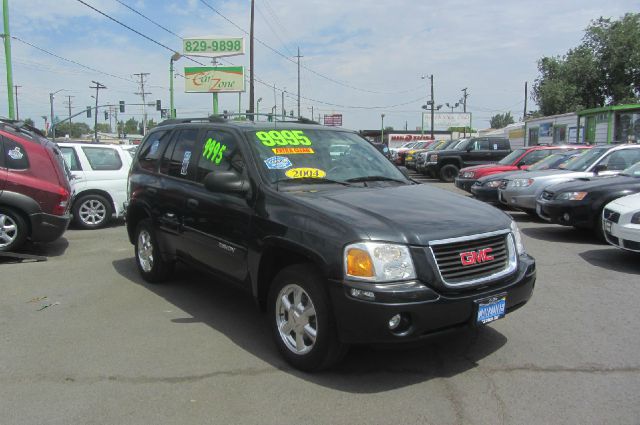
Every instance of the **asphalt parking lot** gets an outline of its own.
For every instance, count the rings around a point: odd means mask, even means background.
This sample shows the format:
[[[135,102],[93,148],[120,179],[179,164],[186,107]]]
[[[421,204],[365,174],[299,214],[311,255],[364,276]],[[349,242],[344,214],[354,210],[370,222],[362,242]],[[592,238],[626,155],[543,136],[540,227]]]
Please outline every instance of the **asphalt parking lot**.
[[[96,231],[69,230],[59,242],[34,248],[49,261],[18,263],[0,261],[0,424],[283,424],[294,423],[349,424],[636,424],[640,423],[640,333],[638,329],[640,289],[640,257],[594,241],[589,233],[534,221],[524,214],[512,213],[522,229],[527,250],[538,260],[538,279],[533,299],[523,308],[501,320],[479,330],[438,337],[421,346],[408,348],[354,347],[338,368],[329,372],[311,375],[292,370],[279,356],[262,317],[249,296],[185,268],[178,268],[174,281],[157,286],[146,284],[139,278],[124,227],[119,225]],[[426,183],[455,191],[452,184]]]

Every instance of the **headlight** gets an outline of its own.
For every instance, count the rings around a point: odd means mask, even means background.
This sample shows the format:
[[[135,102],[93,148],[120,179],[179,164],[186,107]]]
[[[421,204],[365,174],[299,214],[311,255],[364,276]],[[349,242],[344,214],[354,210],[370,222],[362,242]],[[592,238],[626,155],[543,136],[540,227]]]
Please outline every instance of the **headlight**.
[[[563,192],[556,195],[554,199],[561,200],[574,200],[578,201],[582,200],[587,196],[588,192]]]
[[[501,186],[502,182],[502,180],[493,180],[486,183],[486,186],[492,188],[497,188]]]
[[[475,173],[470,171],[466,172],[461,173],[461,177],[464,178],[473,178],[475,177]]]
[[[514,179],[513,182],[513,187],[528,187],[532,185],[534,181],[534,179]]]
[[[522,236],[520,231],[515,221],[511,221],[511,231],[513,235],[515,242],[517,252],[520,256],[526,252],[522,241]]]
[[[344,256],[345,276],[351,279],[362,280],[376,282],[385,282],[403,280],[415,279],[416,275],[415,270],[408,247],[401,245],[372,242],[362,242],[349,245],[344,249]]]
[[[438,155],[436,154],[429,156],[429,161],[432,162],[437,162],[438,158]]]
[[[635,224],[640,224],[640,212],[636,212],[631,218],[630,223]]]

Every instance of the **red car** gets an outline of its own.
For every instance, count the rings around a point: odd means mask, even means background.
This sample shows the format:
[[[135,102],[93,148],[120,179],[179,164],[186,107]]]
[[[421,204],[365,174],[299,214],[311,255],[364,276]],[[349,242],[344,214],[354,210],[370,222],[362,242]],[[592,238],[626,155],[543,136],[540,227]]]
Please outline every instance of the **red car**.
[[[37,242],[50,242],[60,237],[67,228],[70,218],[69,210],[71,190],[68,178],[68,172],[60,151],[54,143],[46,139],[40,131],[19,121],[0,119],[0,196],[0,252],[14,251],[20,248],[27,239]]]
[[[590,146],[582,145],[557,145],[553,146],[535,146],[516,149],[497,163],[480,165],[468,167],[461,169],[455,181],[455,186],[470,193],[471,187],[479,178],[493,174],[527,168],[531,165],[552,154],[570,150],[580,149],[581,150],[588,149]]]

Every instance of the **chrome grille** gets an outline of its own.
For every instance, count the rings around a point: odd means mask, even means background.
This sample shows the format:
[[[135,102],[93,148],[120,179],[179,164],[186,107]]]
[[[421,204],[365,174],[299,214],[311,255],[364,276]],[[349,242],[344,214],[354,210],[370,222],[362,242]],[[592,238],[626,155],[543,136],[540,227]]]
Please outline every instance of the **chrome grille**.
[[[620,214],[616,212],[609,209],[604,209],[604,218],[615,223],[618,223],[620,216]]]
[[[510,233],[502,232],[498,234],[479,235],[463,239],[431,242],[430,246],[438,267],[440,274],[445,285],[455,287],[476,285],[511,273],[517,267],[515,249]],[[494,258],[490,260],[480,261],[476,257],[472,264],[463,265],[463,255],[467,262],[486,248],[491,248],[490,255]]]

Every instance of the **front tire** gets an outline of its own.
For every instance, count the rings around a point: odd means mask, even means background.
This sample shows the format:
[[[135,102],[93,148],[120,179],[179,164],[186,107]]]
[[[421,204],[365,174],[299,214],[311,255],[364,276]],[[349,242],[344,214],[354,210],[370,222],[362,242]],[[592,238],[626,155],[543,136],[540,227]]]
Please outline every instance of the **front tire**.
[[[286,267],[277,274],[272,283],[268,298],[268,318],[275,342],[281,354],[289,364],[300,370],[311,372],[328,368],[335,364],[346,353],[346,347],[339,340],[331,306],[325,289],[323,280],[315,269],[309,265],[298,264]]]
[[[96,229],[104,227],[109,221],[111,219],[112,211],[111,203],[104,197],[100,195],[91,194],[89,195],[82,196],[73,203],[73,212],[74,220],[77,226],[83,229]]]
[[[446,182],[453,182],[457,176],[459,171],[458,167],[452,164],[447,164],[442,167],[441,168],[439,172],[439,177],[441,181]]]
[[[166,261],[162,258],[153,226],[150,219],[143,219],[138,224],[136,228],[135,251],[136,264],[141,275],[144,280],[150,283],[158,283],[167,280],[173,271],[174,263]]]
[[[0,252],[9,252],[20,248],[24,243],[28,235],[28,227],[22,216],[8,209],[0,209]]]

